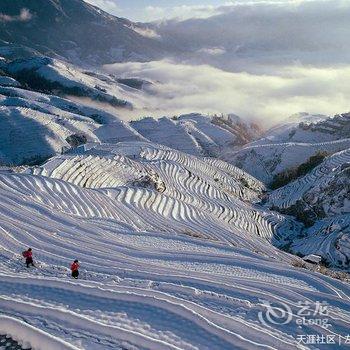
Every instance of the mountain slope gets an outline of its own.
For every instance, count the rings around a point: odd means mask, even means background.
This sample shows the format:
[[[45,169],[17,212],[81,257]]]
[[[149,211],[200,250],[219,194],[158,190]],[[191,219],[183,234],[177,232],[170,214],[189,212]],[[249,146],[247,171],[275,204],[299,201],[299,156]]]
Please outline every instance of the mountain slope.
[[[300,114],[262,136],[259,127],[234,115],[206,115],[195,113],[158,119],[141,117],[150,111],[144,105],[153,90],[147,88],[159,82],[102,73],[90,65],[127,60],[145,60],[161,57],[172,44],[144,35],[143,26],[111,16],[81,0],[1,0],[0,9],[0,348],[11,346],[8,336],[24,348],[51,350],[286,350],[320,348],[303,341],[306,335],[312,339],[335,339],[332,349],[342,350],[349,339],[350,317],[349,277],[350,259],[350,197],[349,166],[350,162],[349,113],[333,117]],[[300,164],[320,149],[332,153],[311,171],[279,189],[271,192],[267,185],[275,174]],[[329,268],[304,262],[300,256],[317,253]],[[29,247],[33,249],[35,267],[26,268],[21,252]],[[69,267],[76,258],[81,263],[79,280],[72,279]],[[127,122],[120,120],[122,112],[141,112],[138,120]]]
[[[165,51],[164,45],[157,40],[143,36],[133,29],[138,26],[127,20],[115,17],[81,0],[37,0],[33,1],[19,0],[1,0],[0,5],[0,13],[15,19],[24,8],[28,13],[27,18],[23,20],[0,21],[0,41],[14,43],[41,53],[45,55],[63,57],[72,61],[94,64],[104,64],[127,60],[149,60],[156,57],[160,57]]]
[[[221,158],[241,168],[269,185],[276,175],[297,167],[302,164],[307,162],[310,158],[320,152],[329,154],[333,154],[346,149],[350,148],[350,136],[349,132],[350,122],[350,116],[347,112],[333,117],[301,115],[297,118],[301,121],[297,122],[293,120],[274,128],[258,139],[245,145],[239,150],[226,149]]]
[[[120,133],[120,141],[124,138],[142,140],[142,136],[132,129],[125,123],[121,121],[113,114],[56,96],[31,91],[22,87],[2,85],[0,80],[0,114],[2,127],[0,131],[0,165],[8,165],[35,164],[46,159],[51,156],[64,152],[71,148],[90,141],[98,141],[100,129],[105,125],[112,125]]]
[[[279,250],[269,243],[272,234],[280,229],[286,234],[288,220],[278,214],[265,211],[252,203],[251,193],[259,194],[264,186],[251,178],[249,187],[240,182],[242,171],[218,160],[202,159],[154,144],[133,142],[118,144],[91,144],[76,150],[81,155],[72,154],[54,158],[42,166],[20,174],[0,171],[0,228],[1,244],[0,306],[4,314],[35,328],[37,341],[43,346],[49,334],[57,338],[51,339],[61,349],[181,349],[187,350],[275,349],[306,349],[297,341],[297,335],[305,333],[336,334],[343,343],[349,327],[349,285],[325,276],[290,266],[297,258]],[[299,300],[307,301],[313,309],[321,299],[327,305],[330,330],[319,325],[298,326]],[[260,315],[267,315],[269,302],[274,307],[290,308],[291,319],[282,318],[278,324],[263,322]],[[33,248],[37,268],[28,270],[23,267],[19,253],[27,245]],[[82,264],[79,281],[69,279],[68,263],[77,258]],[[158,184],[164,182],[164,187],[145,186],[145,174],[159,174]],[[1,332],[15,336],[12,322],[1,318]],[[29,342],[23,329],[16,338]]]
[[[225,148],[232,148],[235,146],[239,146],[252,140],[259,135],[260,131],[258,127],[251,123],[245,122],[237,116],[232,121],[229,116],[205,116],[198,113],[191,113],[193,114],[183,115],[169,119],[165,117],[157,120],[150,118],[146,118],[136,121],[131,121],[130,125],[146,138],[151,141],[191,154],[209,156],[219,156]]]
[[[268,191],[265,198],[267,207],[272,210],[276,210],[285,215],[291,215],[305,225],[299,232],[295,232],[288,237],[283,248],[295,254],[305,256],[311,254],[316,254],[322,257],[323,263],[348,269],[350,262],[349,225],[350,202],[349,165],[350,136],[349,131],[350,123],[349,112],[332,117],[303,114],[293,116],[283,123],[266,132],[263,136],[235,151],[226,149],[222,157],[254,176],[273,188],[280,187],[272,192]]]
[[[298,341],[297,336],[304,333],[335,334],[343,343],[349,327],[349,285],[309,270],[290,266],[304,264],[299,258],[277,248],[289,245],[290,251],[302,254],[317,253],[327,258],[330,264],[348,269],[349,244],[347,227],[349,217],[346,204],[337,217],[326,217],[307,229],[293,217],[282,214],[260,203],[267,191],[264,184],[244,171],[221,160],[203,155],[238,145],[248,136],[253,138],[257,129],[232,116],[223,117],[222,121],[196,114],[157,121],[147,119],[128,124],[119,120],[115,115],[55,96],[23,89],[18,84],[0,87],[1,117],[7,128],[2,131],[0,149],[14,159],[27,153],[39,154],[47,149],[40,140],[65,148],[65,154],[54,156],[38,167],[0,168],[0,267],[0,332],[34,348],[35,344],[52,349],[120,350],[169,349],[199,350],[264,349],[306,349]],[[345,198],[328,191],[330,183],[325,175],[334,167],[340,185],[344,184],[347,156],[334,155],[326,171],[316,170],[310,178],[321,179],[326,206],[331,198]],[[320,300],[327,303],[329,330],[321,325],[306,324],[300,327],[300,300],[316,308]],[[36,269],[24,268],[20,251],[29,246],[33,247]],[[80,278],[77,282],[69,277],[69,265],[75,258],[81,262]],[[291,316],[276,323],[263,321],[271,311]],[[50,147],[49,157],[60,151]],[[187,154],[165,145],[186,149]],[[178,140],[170,139],[176,129]],[[163,145],[151,141],[162,141]]]
[[[256,138],[260,131],[256,125],[242,121],[238,116],[206,116],[196,113],[171,118],[144,118],[137,121],[122,122],[117,115],[134,108],[134,103],[138,104],[140,96],[147,97],[147,91],[129,86],[114,76],[84,70],[60,60],[44,57],[31,57],[26,59],[10,60],[3,59],[2,66],[5,75],[0,78],[0,106],[4,115],[0,153],[2,165],[32,164],[34,159],[40,160],[87,142],[96,141],[111,143],[130,141],[149,141],[164,145],[193,155],[210,156],[217,156],[225,149],[243,144]],[[103,106],[108,112],[95,107],[87,107],[84,102],[99,107]],[[79,102],[72,102],[73,95]],[[16,142],[23,135],[22,143]],[[46,139],[52,139],[49,143]]]
[[[295,253],[306,255],[313,253],[320,255],[327,263],[349,269],[350,263],[350,182],[349,178],[350,162],[350,149],[346,149],[325,159],[321,164],[304,176],[272,192],[269,197],[268,206],[273,209],[296,217],[308,226],[300,237],[290,237],[291,244],[290,249]]]

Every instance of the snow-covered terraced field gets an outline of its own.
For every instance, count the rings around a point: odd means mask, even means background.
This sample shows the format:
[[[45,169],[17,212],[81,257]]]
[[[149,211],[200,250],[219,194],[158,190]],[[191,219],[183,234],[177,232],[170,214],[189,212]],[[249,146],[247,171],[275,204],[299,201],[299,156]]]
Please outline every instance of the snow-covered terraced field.
[[[290,233],[300,229],[294,222],[278,214],[262,210],[250,203],[258,201],[264,186],[258,181],[236,168],[221,161],[214,161],[204,158],[203,160],[168,148],[155,146],[148,143],[137,143],[122,143],[115,146],[89,145],[85,155],[72,156],[67,155],[54,158],[44,165],[29,171],[34,174],[47,176],[64,180],[82,187],[97,188],[108,188],[111,196],[116,196],[119,200],[134,206],[142,206],[143,210],[155,210],[161,218],[169,216],[175,219],[174,213],[183,213],[183,206],[191,208],[195,211],[199,210],[225,223],[240,237],[247,234],[262,237],[272,241],[277,241]],[[240,239],[235,239],[225,232],[210,234],[211,238],[238,244]],[[132,186],[114,191],[110,190],[119,186]],[[130,157],[124,156],[125,151]],[[207,230],[203,227],[203,233]],[[249,245],[252,240],[248,239]]]
[[[329,117],[322,115],[312,115],[305,113],[301,113],[292,116],[282,123],[272,128],[260,137],[246,144],[239,149],[226,148],[220,157],[246,171],[255,177],[268,184],[272,181],[274,176],[285,171],[298,166],[306,161],[312,156],[319,152],[324,152],[331,154],[350,148],[350,114],[346,113]]]
[[[269,197],[269,203],[280,208],[287,208],[293,205],[310,191],[317,191],[319,195],[329,186],[331,181],[333,181],[335,177],[350,167],[350,148],[348,149],[337,153],[327,158],[318,166],[303,177],[296,180],[283,187],[272,192],[272,193]],[[334,215],[337,212],[330,212]],[[332,208],[328,208],[329,211]]]
[[[68,140],[70,136],[77,134],[85,134],[91,141],[97,139],[93,132],[99,126],[92,120],[89,121],[78,116],[65,116],[64,120],[54,115],[44,113],[23,107],[8,107],[0,106],[1,119],[0,142],[1,146],[0,153],[0,163],[5,164],[12,164],[16,165],[24,163],[29,163],[39,158],[46,158],[58,153],[70,147]]]
[[[26,329],[29,339],[15,338],[26,343],[30,341],[54,344],[60,349],[208,349],[303,349],[309,347],[298,342],[298,334],[334,334],[343,342],[350,326],[350,285],[309,271],[290,266],[297,258],[279,250],[269,242],[281,230],[292,229],[292,221],[254,204],[264,187],[259,181],[246,175],[247,182],[242,183],[243,172],[221,161],[195,157],[161,146],[143,142],[82,146],[70,154],[53,158],[45,164],[22,173],[0,172],[0,179],[0,272],[0,309],[10,320],[0,321],[0,331],[12,335],[11,322],[17,322],[22,327],[33,327]],[[331,327],[327,328],[321,325],[296,325],[301,302],[316,305],[320,302],[327,302]],[[282,304],[292,313],[288,322],[265,323],[260,316],[266,314],[267,301],[277,308]],[[33,248],[36,268],[25,269],[20,253],[29,246]],[[76,258],[82,263],[80,280],[71,280],[68,265]]]
[[[175,349],[292,348],[297,347],[295,334],[318,331],[345,334],[349,326],[350,316],[345,310],[349,307],[348,290],[346,285],[315,274],[294,269],[286,264],[291,258],[267,244],[261,248],[275,259],[240,247],[192,238],[175,232],[175,228],[159,230],[155,221],[153,230],[143,221],[144,211],[138,208],[139,214],[122,203],[97,190],[79,188],[61,181],[30,175],[6,174],[0,175],[1,208],[1,247],[0,304],[4,314],[12,316],[80,348],[95,349]],[[262,301],[267,300],[275,304],[283,300],[296,312],[298,301],[314,301],[325,300],[331,305],[331,320],[334,327],[329,331],[315,327],[307,327],[300,330],[296,325],[267,327],[258,322],[257,314],[264,309]],[[33,247],[38,267],[29,271],[24,268],[18,253],[26,246]],[[83,267],[81,280],[73,281],[68,278],[68,266],[73,258],[79,258]],[[206,226],[214,231],[222,229],[207,217]]]
[[[272,192],[269,197],[268,205],[283,212],[306,218],[313,226],[307,229],[302,237],[294,238],[291,248],[296,252],[306,255],[312,253],[316,253],[322,256],[327,262],[347,268],[349,268],[350,263],[349,259],[350,255],[350,215],[350,182],[349,178],[350,162],[350,149],[336,153],[328,157],[318,166],[311,171],[306,175]]]
[[[296,143],[292,142],[273,144],[275,143],[265,144],[248,144],[240,150],[233,153],[230,150],[223,154],[222,159],[237,166],[263,182],[268,183],[272,180],[274,175],[278,174],[286,170],[297,166],[307,161],[312,156],[319,152],[325,152],[332,154],[350,148],[350,138],[340,140],[314,143]]]
[[[307,229],[302,238],[294,239],[290,247],[293,252],[300,253],[304,255],[312,254],[316,254],[324,258],[330,264],[349,270],[350,264],[350,223],[349,210],[345,213],[347,214],[331,216],[323,220],[318,221],[315,225]]]

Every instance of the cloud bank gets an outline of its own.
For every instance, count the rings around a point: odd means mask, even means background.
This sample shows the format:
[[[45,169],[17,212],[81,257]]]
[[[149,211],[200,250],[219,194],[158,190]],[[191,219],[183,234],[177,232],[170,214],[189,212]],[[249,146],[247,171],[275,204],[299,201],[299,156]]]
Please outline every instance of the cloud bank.
[[[253,71],[267,65],[271,66],[303,63],[319,66],[323,65],[346,64],[350,61],[350,1],[338,0],[309,1],[273,1],[234,2],[234,5],[228,4],[214,9],[221,14],[202,19],[191,19],[180,22],[176,20],[166,21],[158,24],[156,29],[165,42],[175,43],[186,52],[181,58],[194,62],[211,64],[226,70],[237,71],[244,70]],[[213,58],[211,52],[204,52],[209,48],[221,48],[223,53]]]
[[[107,12],[116,15],[122,15],[132,20],[145,22],[171,20],[182,21],[189,19],[205,19],[219,15],[227,14],[236,12],[238,19],[243,13],[244,17],[251,15],[248,11],[253,10],[262,11],[262,16],[266,15],[264,8],[272,11],[271,16],[276,15],[276,10],[282,12],[287,9],[293,12],[301,10],[308,11],[313,7],[318,9],[323,12],[321,17],[328,16],[327,10],[330,6],[334,8],[339,7],[344,8],[344,15],[349,4],[349,0],[231,0],[223,2],[219,5],[189,5],[184,0],[182,4],[178,5],[179,1],[166,1],[161,5],[151,5],[152,1],[144,2],[144,6],[131,4],[126,0],[83,0],[99,7]],[[219,2],[213,0],[214,4]],[[175,6],[171,3],[178,3]]]
[[[22,8],[19,15],[17,16],[11,16],[6,14],[0,13],[0,22],[6,23],[9,22],[25,22],[31,20],[32,16],[29,10],[25,8]]]
[[[196,6],[184,5],[179,6],[167,6],[163,7],[157,6],[148,6],[144,9],[145,13],[145,18],[149,21],[155,21],[159,20],[170,19],[183,20],[191,18],[207,18],[211,16],[221,14],[223,10],[223,6],[218,6],[210,5],[204,6],[200,5]]]
[[[313,67],[293,66],[287,66],[279,69],[278,74],[261,75],[251,74],[244,72],[237,73],[224,71],[207,65],[186,65],[164,60],[145,63],[126,63],[110,65],[104,67],[106,71],[120,76],[141,78],[153,81],[153,85],[147,89],[143,96],[132,102],[138,107],[131,117],[139,117],[147,115],[174,115],[191,112],[214,113],[234,113],[251,120],[257,120],[267,127],[295,113],[303,111],[311,113],[334,114],[348,111],[350,107],[350,84],[350,66],[336,68],[322,69]]]

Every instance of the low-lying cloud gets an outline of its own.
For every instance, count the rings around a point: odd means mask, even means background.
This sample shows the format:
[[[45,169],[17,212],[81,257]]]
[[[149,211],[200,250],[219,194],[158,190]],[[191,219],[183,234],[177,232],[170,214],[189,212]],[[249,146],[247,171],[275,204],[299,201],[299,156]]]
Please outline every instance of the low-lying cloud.
[[[251,120],[257,120],[267,127],[295,113],[304,111],[309,113],[334,114],[348,111],[350,107],[350,66],[331,68],[304,67],[299,65],[280,67],[275,74],[270,73],[261,75],[243,72],[228,72],[206,65],[193,65],[177,64],[167,60],[144,63],[133,62],[109,65],[104,67],[109,73],[113,73],[119,76],[140,78],[153,81],[153,85],[141,96],[132,102],[137,108],[132,117],[139,117],[147,115],[168,116],[191,112],[212,113],[234,113]]]
[[[210,64],[222,69],[236,72],[244,70],[253,71],[267,65],[282,66],[300,62],[307,65],[326,65],[347,64],[350,59],[350,47],[349,43],[350,31],[350,1],[346,0],[260,1],[235,1],[214,9],[221,14],[204,19],[193,18],[185,21],[169,20],[158,24],[154,27],[165,42],[176,43],[177,47],[182,48],[184,52],[181,58],[193,62]],[[222,48],[222,54],[214,56],[211,51],[206,48]]]
[[[166,18],[170,19],[183,20],[190,18],[206,18],[222,13],[223,9],[221,6],[207,5],[184,5],[177,6],[167,6],[163,7],[157,6],[147,6],[144,10],[145,14],[144,15],[146,20],[150,21],[154,21],[161,20]]]
[[[350,111],[350,47],[348,43],[350,35],[350,2],[345,0],[236,0],[224,2],[222,6],[178,6],[170,8],[166,6],[150,9],[154,16],[179,18],[150,24],[148,28],[157,32],[157,40],[166,43],[174,49],[169,55],[171,59],[146,63],[130,63],[110,65],[106,69],[120,76],[141,78],[155,82],[141,96],[133,95],[133,104],[139,108],[130,117],[149,115],[174,115],[191,112],[212,113],[234,113],[246,118],[263,120],[266,127],[297,112],[332,114]]]
[[[139,34],[145,37],[155,39],[160,39],[161,37],[156,31],[150,28],[144,28],[136,26],[131,26],[130,28]]]
[[[25,22],[31,20],[32,16],[32,15],[28,9],[24,8],[22,8],[19,15],[15,16],[8,15],[3,13],[0,13],[0,23],[3,22],[3,23],[12,22]]]
[[[201,53],[207,54],[212,56],[216,56],[225,54],[226,52],[227,51],[223,48],[219,47],[211,47],[207,48],[202,48],[197,51],[198,53],[203,54]]]

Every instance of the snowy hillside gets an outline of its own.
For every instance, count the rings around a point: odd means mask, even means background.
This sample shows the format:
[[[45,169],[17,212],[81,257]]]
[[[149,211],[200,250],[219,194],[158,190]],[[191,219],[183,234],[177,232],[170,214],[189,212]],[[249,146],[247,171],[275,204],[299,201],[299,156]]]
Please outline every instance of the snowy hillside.
[[[16,78],[26,85],[33,89],[41,91],[58,92],[65,95],[72,95],[86,97],[96,101],[105,102],[117,107],[132,108],[132,104],[119,97],[127,96],[124,88],[109,76],[101,75],[93,75],[89,72],[84,72],[76,67],[62,61],[45,57],[39,57],[35,56],[30,58],[10,61],[5,68],[8,73]],[[131,94],[130,89],[127,89],[129,97]]]
[[[308,333],[337,334],[342,342],[350,326],[349,297],[350,288],[347,284],[313,272],[292,267],[290,263],[299,259],[279,250],[270,243],[300,228],[294,221],[254,204],[264,187],[261,183],[238,169],[219,160],[194,157],[156,144],[131,142],[115,144],[89,144],[67,154],[53,158],[45,164],[22,173],[0,172],[1,249],[0,302],[2,313],[10,318],[0,317],[0,330],[16,339],[32,344],[51,344],[52,349],[221,349],[303,349],[308,347],[298,344],[297,336]],[[320,300],[328,304],[330,329],[313,325],[297,326],[300,299],[314,305]],[[265,314],[267,302],[278,307],[281,300],[294,313],[287,324],[263,323],[259,315]],[[27,246],[32,246],[37,268],[25,269],[19,254]],[[69,278],[68,265],[76,258],[82,263],[81,277],[77,282]]]
[[[283,143],[281,142],[308,142],[312,141],[316,142],[323,141],[328,141],[327,134],[323,136],[327,139],[320,138],[322,134],[315,132],[310,133],[312,125],[325,120],[330,116],[322,115],[313,115],[306,113],[299,113],[294,115],[293,115],[288,118],[275,126],[271,128],[259,139],[254,142],[254,144]]]
[[[169,49],[168,45],[154,38],[144,35],[141,26],[126,19],[115,17],[81,0],[38,0],[34,1],[20,0],[1,0],[0,5],[0,13],[9,18],[21,18],[19,21],[0,21],[0,41],[23,46],[26,51],[33,51],[53,57],[66,59],[75,62],[86,64],[103,64],[131,60],[147,60],[162,57]]]
[[[166,118],[162,118],[158,120],[151,118],[147,118],[137,121],[133,121],[129,124],[146,138],[151,141],[194,155],[217,156],[226,148],[232,148],[250,141],[258,135],[261,131],[253,124],[244,122],[239,118],[234,121],[230,121],[229,116],[207,116],[193,113],[194,114],[184,115],[172,119]]]
[[[276,126],[254,141],[245,145],[239,151],[226,148],[222,154],[222,158],[242,169],[272,188],[281,187],[266,194],[266,207],[286,215],[291,215],[306,226],[299,231],[289,235],[288,242],[283,248],[291,252],[304,256],[314,254],[321,256],[326,264],[337,266],[348,269],[350,253],[349,235],[350,191],[349,174],[348,170],[350,162],[349,154],[350,146],[349,130],[350,124],[350,115],[347,113],[330,117],[301,113]]]
[[[308,161],[310,157],[320,152],[331,154],[350,148],[349,127],[350,129],[350,114],[347,113],[331,117],[307,115],[302,114],[278,126],[273,128],[260,138],[250,143],[245,145],[239,150],[233,150],[228,149],[221,155],[223,159],[241,168],[262,181],[268,183],[272,181],[274,176],[287,170],[298,166]],[[295,122],[295,118],[299,119],[298,123]]]
[[[130,129],[128,125],[111,114],[98,109],[89,107],[60,97],[34,92],[18,87],[0,85],[0,106],[2,125],[0,132],[0,165],[16,165],[37,163],[49,157],[66,151],[70,148],[89,141],[98,141],[99,129],[110,122],[125,137],[132,138],[137,132]]]
[[[350,198],[350,182],[349,178],[350,162],[350,149],[346,149],[325,159],[320,165],[303,177],[298,179],[283,187],[272,192],[269,198],[269,206],[282,212],[290,214],[295,216],[305,223],[309,228],[305,230],[303,235],[297,239],[293,239],[293,243],[290,248],[295,252],[305,255],[312,253],[317,253],[330,263],[339,265],[348,268],[350,264],[350,232],[349,228]]]
[[[165,145],[194,155],[211,156],[218,156],[224,148],[237,146],[250,141],[256,137],[260,131],[254,124],[244,122],[240,119],[230,120],[230,116],[205,116],[198,114],[186,115],[170,119],[165,117],[160,119],[145,118],[138,121],[122,122],[116,114],[126,108],[132,108],[132,103],[125,100],[137,101],[143,92],[122,83],[116,77],[84,71],[64,62],[43,57],[35,57],[28,59],[5,62],[3,67],[11,76],[2,76],[0,80],[0,107],[4,116],[1,139],[0,162],[3,165],[35,164],[53,155],[64,152],[71,148],[90,141],[110,142],[139,141],[150,141]],[[69,95],[83,96],[92,101],[108,103],[107,112],[84,105],[85,100],[77,103],[53,94],[58,94],[62,96]],[[118,107],[118,110],[111,107]]]

